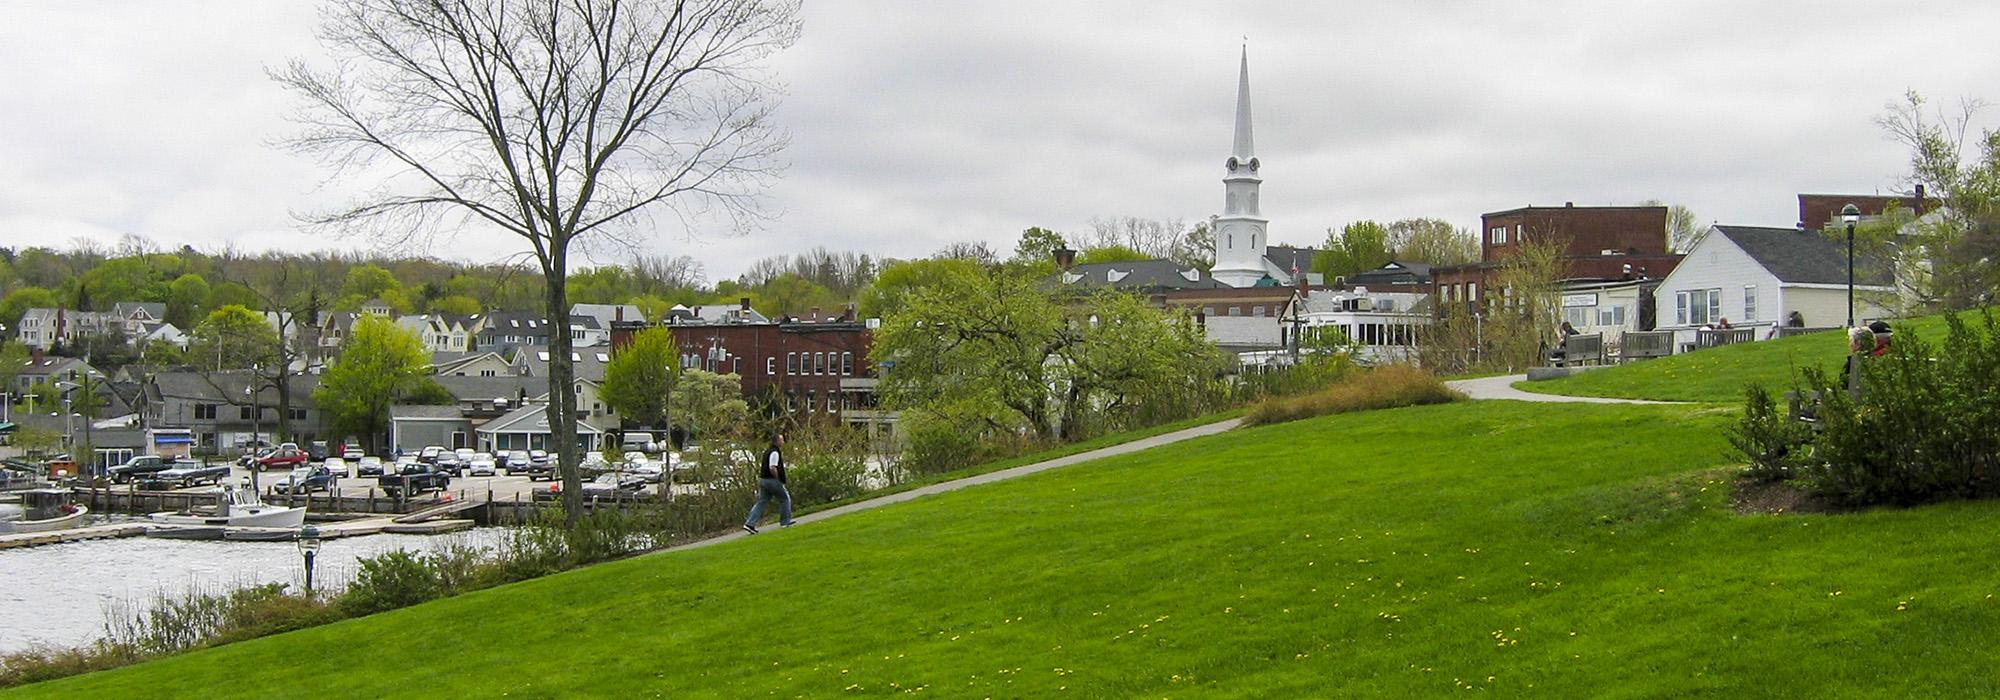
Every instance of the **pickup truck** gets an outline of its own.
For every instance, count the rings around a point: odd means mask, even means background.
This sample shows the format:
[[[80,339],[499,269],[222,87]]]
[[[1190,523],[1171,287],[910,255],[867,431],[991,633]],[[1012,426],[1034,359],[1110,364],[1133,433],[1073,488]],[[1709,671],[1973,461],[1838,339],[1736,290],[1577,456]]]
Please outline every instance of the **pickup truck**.
[[[108,474],[115,483],[128,483],[136,479],[149,477],[170,468],[171,464],[161,456],[141,455],[130,458],[126,463],[108,468]]]
[[[400,498],[406,495],[415,495],[430,491],[442,491],[447,488],[452,477],[450,473],[429,465],[415,464],[405,466],[396,473],[386,474],[378,478],[378,485],[390,498]]]
[[[190,460],[178,460],[170,464],[170,468],[152,474],[146,478],[148,487],[156,489],[165,488],[181,488],[204,484],[217,484],[229,478],[233,469],[228,464],[209,466]]]
[[[281,448],[259,460],[258,465],[258,470],[283,469],[289,470],[307,464],[310,460],[310,456],[307,452],[293,448],[289,449]]]
[[[306,466],[296,468],[284,479],[272,485],[269,490],[272,495],[289,495],[310,493],[316,491],[331,491],[340,477],[324,466],[315,467]]]

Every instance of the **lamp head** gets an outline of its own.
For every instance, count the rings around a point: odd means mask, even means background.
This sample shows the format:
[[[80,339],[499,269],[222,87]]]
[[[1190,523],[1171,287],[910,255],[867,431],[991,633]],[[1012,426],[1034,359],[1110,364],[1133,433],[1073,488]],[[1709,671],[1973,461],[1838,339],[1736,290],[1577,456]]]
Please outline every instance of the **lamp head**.
[[[1840,212],[1840,217],[1843,222],[1849,224],[1853,224],[1859,221],[1860,216],[1860,212],[1857,206],[1853,203],[1849,203],[1842,208]]]
[[[307,524],[300,528],[297,538],[298,547],[302,553],[312,553],[320,550],[321,542],[319,529],[315,525]]]

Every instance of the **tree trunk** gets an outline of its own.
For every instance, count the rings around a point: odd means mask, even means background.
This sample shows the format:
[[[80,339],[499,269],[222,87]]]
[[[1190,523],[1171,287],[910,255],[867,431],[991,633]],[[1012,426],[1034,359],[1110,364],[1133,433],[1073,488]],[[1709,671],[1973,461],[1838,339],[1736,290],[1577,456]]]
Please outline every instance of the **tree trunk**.
[[[550,337],[548,370],[549,388],[548,424],[561,480],[561,496],[567,526],[575,528],[583,514],[580,467],[576,434],[574,372],[571,355],[573,346],[568,329],[568,308],[566,290],[566,255],[561,246],[550,245],[550,256],[545,270],[547,310]]]

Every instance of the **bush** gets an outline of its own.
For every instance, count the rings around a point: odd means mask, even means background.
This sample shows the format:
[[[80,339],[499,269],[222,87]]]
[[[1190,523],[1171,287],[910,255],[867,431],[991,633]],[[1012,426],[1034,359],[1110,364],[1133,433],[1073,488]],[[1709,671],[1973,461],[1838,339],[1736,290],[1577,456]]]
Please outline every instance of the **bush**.
[[[1352,375],[1320,391],[1296,397],[1269,398],[1252,405],[1245,413],[1243,420],[1246,425],[1271,424],[1336,413],[1460,401],[1466,399],[1464,395],[1447,387],[1437,377],[1414,366],[1396,364],[1378,367]]]
[[[344,594],[340,596],[338,603],[341,610],[351,616],[361,616],[417,604],[445,595],[439,576],[416,554],[399,549],[376,556],[361,559],[359,572]]]
[[[1801,457],[1798,451],[1808,443],[1811,437],[1809,429],[1792,419],[1789,410],[1780,411],[1768,391],[1761,386],[1752,384],[1747,389],[1744,416],[1729,436],[1730,443],[1750,461],[1745,474],[1758,481],[1771,482],[1791,479],[1796,473],[1795,466]]]
[[[1983,328],[1975,330],[1957,316],[1947,317],[1949,333],[1941,349],[1931,346],[1906,328],[1897,331],[1891,350],[1884,356],[1862,358],[1859,364],[1859,394],[1847,392],[1845,383],[1811,367],[1804,372],[1806,386],[1820,391],[1823,398],[1818,413],[1820,429],[1810,442],[1813,457],[1799,466],[1809,488],[1846,505],[1911,504],[1950,499],[2000,496],[2000,394],[1992,388],[2000,385],[2000,326],[1989,311],[1983,314]]]

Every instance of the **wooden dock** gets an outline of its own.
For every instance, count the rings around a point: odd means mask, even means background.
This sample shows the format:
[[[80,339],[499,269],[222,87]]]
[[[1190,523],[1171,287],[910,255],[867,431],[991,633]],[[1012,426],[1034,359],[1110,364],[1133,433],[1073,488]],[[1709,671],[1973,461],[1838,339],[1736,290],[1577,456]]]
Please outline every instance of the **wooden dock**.
[[[145,536],[151,531],[209,529],[201,526],[140,522],[134,522],[74,528],[45,532],[0,535],[0,550],[92,540]],[[471,519],[427,519],[416,522],[403,522],[387,517],[369,517],[330,523],[318,526],[321,539],[334,539],[379,534],[403,534],[432,535],[463,531],[473,527],[477,524]],[[285,539],[277,536],[285,534],[281,528],[246,528],[230,528],[245,533],[268,534],[275,537],[253,538],[267,541]],[[217,539],[230,540],[226,534]]]
[[[104,525],[41,532],[0,535],[0,550],[90,540],[118,538],[144,535],[147,525],[143,523],[124,523],[120,524]]]

